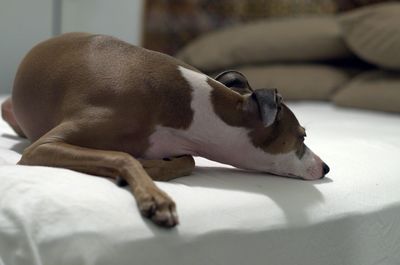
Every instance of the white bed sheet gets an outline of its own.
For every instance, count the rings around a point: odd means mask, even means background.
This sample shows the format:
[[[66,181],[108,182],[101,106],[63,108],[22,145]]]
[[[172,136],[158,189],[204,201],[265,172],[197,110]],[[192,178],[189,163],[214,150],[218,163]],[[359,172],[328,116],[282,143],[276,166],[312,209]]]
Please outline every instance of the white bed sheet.
[[[63,169],[19,166],[15,164],[27,142],[17,137],[4,122],[0,121],[0,265],[38,265],[115,264],[212,265],[227,264],[312,265],[316,264],[333,265],[371,265],[375,264],[400,265],[400,116],[381,113],[336,108],[328,104],[318,103],[302,103],[290,105],[307,131],[306,143],[330,165],[331,171],[325,179],[311,182],[246,172],[200,158],[196,159],[197,167],[193,175],[157,185],[170,194],[177,204],[181,224],[173,230],[160,229],[141,217],[129,190],[118,187],[109,180]]]

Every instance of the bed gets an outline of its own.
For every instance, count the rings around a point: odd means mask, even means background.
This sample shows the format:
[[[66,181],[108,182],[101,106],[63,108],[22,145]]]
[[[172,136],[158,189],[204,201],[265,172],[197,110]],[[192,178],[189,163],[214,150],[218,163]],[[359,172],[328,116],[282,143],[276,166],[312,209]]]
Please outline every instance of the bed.
[[[314,181],[303,181],[263,174],[246,172],[221,164],[196,157],[197,167],[192,175],[157,185],[170,194],[177,204],[181,225],[171,230],[159,228],[140,216],[133,197],[128,189],[118,187],[110,180],[63,169],[20,166],[15,165],[28,142],[16,136],[4,122],[0,120],[0,265],[84,264],[97,265],[153,264],[174,265],[182,264],[201,265],[243,264],[296,265],[338,264],[349,265],[400,264],[400,175],[398,171],[400,154],[400,115],[340,108],[327,103],[304,102],[289,104],[307,131],[306,143],[329,164],[331,171],[325,179]]]

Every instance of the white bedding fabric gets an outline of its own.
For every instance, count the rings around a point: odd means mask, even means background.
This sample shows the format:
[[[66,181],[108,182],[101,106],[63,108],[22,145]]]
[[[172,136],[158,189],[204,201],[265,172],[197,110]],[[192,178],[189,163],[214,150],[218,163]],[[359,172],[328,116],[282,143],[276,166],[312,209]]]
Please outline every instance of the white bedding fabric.
[[[233,265],[237,264],[300,265],[396,265],[400,264],[400,116],[336,108],[328,104],[318,103],[291,104],[292,109],[307,130],[306,143],[330,165],[331,171],[325,179],[309,182],[240,171],[224,165],[202,159],[196,159],[197,167],[192,176],[181,178],[169,183],[156,183],[176,201],[181,224],[173,230],[160,229],[141,217],[137,209],[134,199],[128,189],[120,188],[109,180],[63,169],[19,166],[15,165],[28,142],[17,137],[4,122],[0,122],[0,264],[13,265],[81,265],[86,264],[123,265],[127,264],[198,265]]]

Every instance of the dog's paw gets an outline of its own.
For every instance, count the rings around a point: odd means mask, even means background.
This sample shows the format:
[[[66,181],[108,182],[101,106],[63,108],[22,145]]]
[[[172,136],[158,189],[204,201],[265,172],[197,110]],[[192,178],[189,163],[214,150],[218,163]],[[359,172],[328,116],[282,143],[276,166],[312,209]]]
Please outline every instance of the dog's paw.
[[[138,207],[142,215],[152,220],[156,224],[163,227],[171,228],[175,226],[179,223],[178,217],[176,211],[176,207],[175,203],[167,194],[160,190],[156,189],[150,189],[146,190],[136,190],[135,193]]]

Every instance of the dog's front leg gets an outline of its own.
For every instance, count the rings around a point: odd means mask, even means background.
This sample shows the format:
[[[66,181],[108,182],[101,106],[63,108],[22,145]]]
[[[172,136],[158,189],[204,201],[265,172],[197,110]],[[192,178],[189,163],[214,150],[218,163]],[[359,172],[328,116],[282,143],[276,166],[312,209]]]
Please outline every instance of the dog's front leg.
[[[175,226],[178,222],[175,203],[167,194],[159,189],[154,183],[143,168],[141,163],[128,154],[121,152],[97,150],[71,145],[60,140],[60,139],[49,137],[45,135],[25,150],[21,159],[18,164],[23,165],[36,165],[66,168],[86,173],[114,178],[121,177],[129,184],[136,199],[140,211],[144,216],[149,218],[158,225],[169,227]]]

